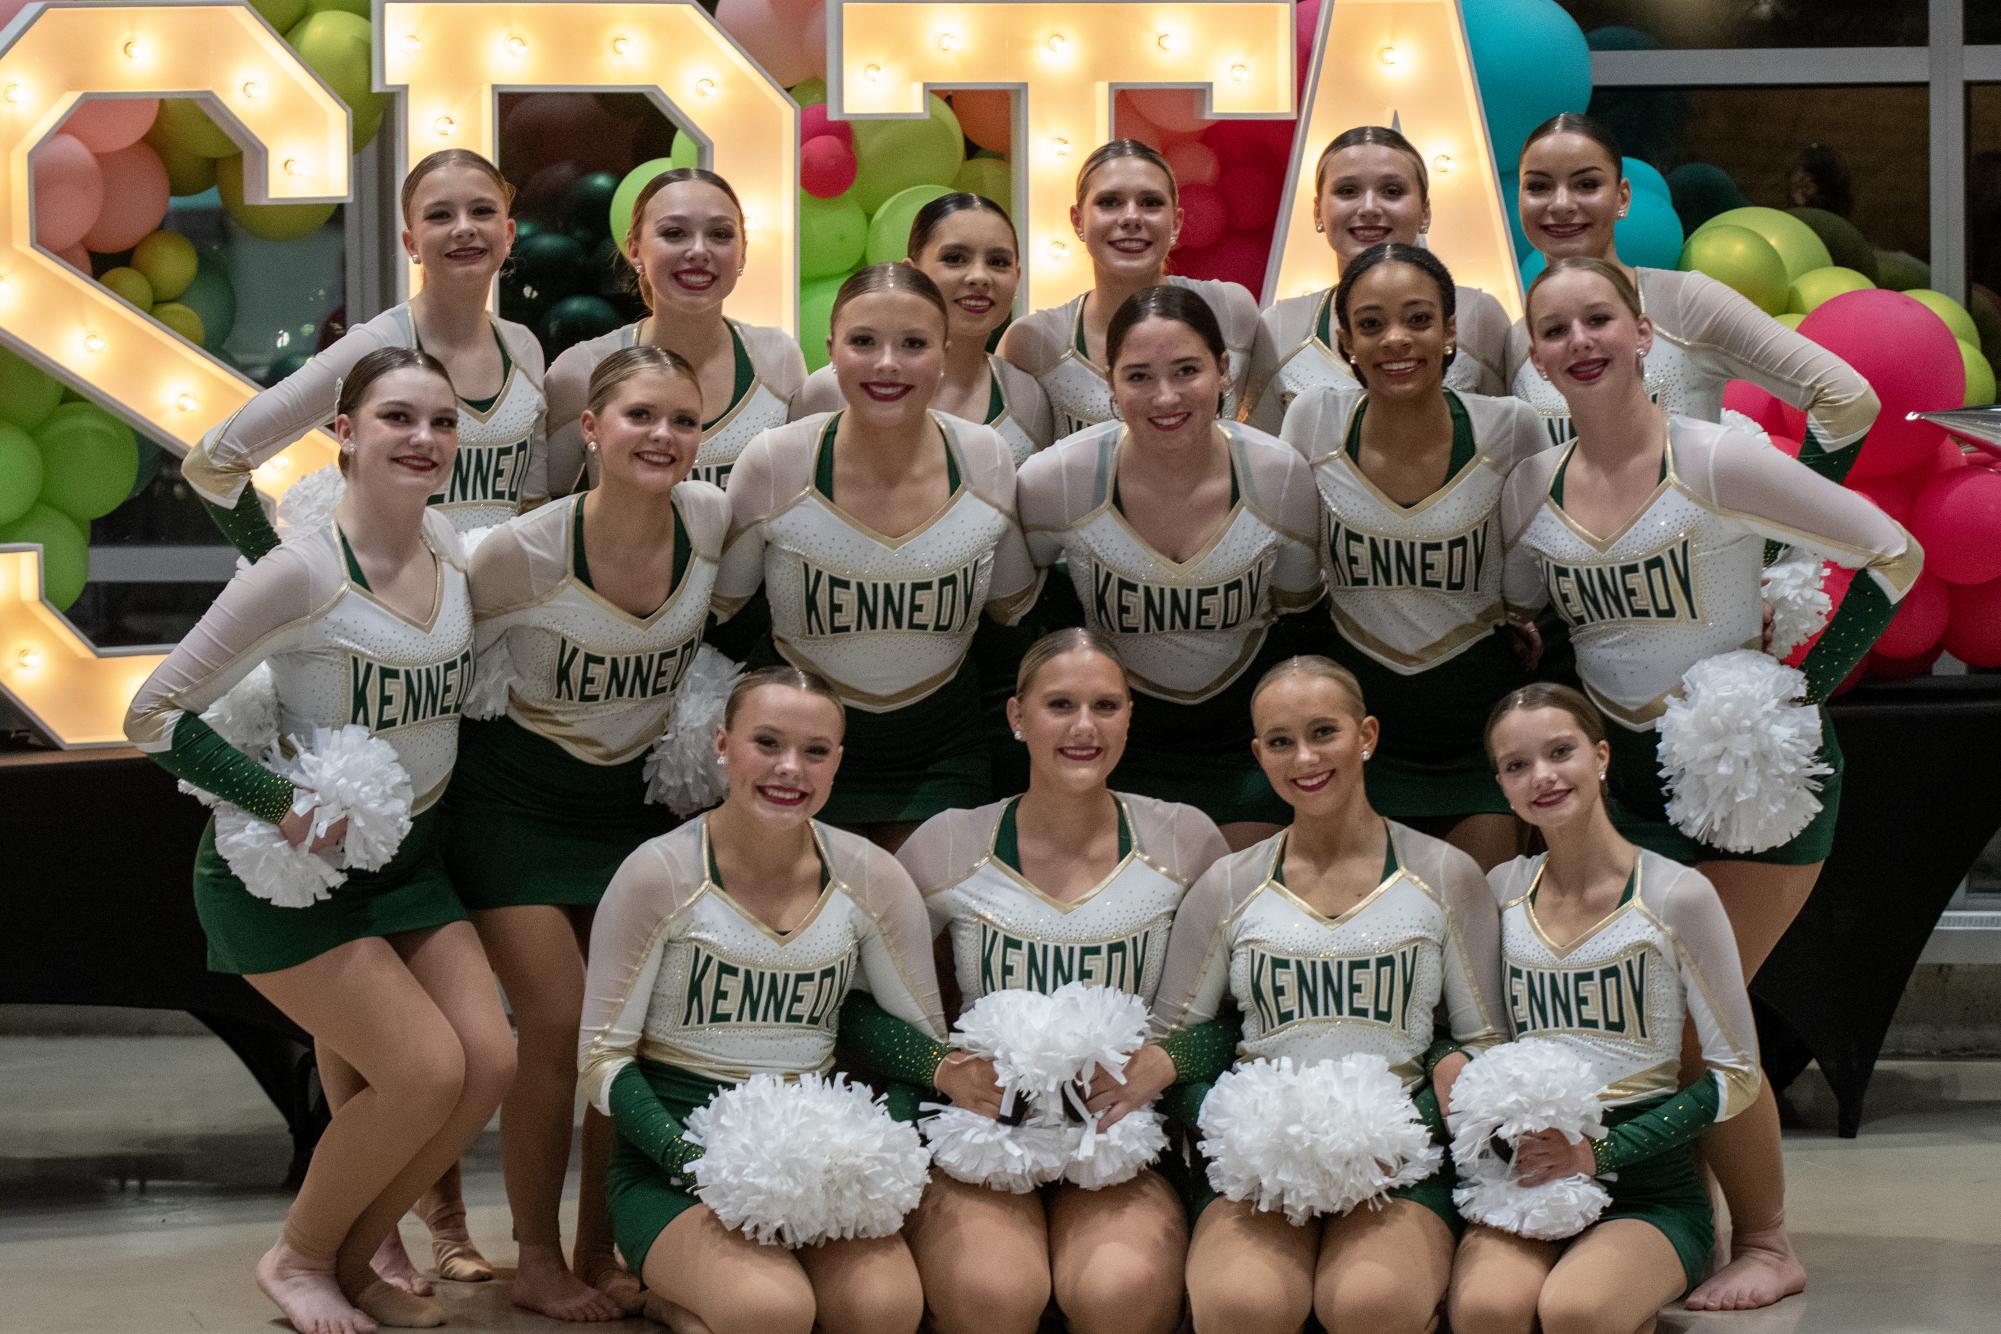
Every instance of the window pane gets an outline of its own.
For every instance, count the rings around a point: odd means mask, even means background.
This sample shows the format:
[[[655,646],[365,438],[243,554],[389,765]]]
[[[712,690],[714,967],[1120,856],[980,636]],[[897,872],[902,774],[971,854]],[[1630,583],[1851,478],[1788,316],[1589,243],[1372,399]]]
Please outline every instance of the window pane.
[[[1873,46],[1922,46],[1927,42],[1925,0],[1559,0],[1586,31],[1617,27],[1629,32],[1592,37],[1596,49],[1670,49]],[[1985,0],[1969,0],[1968,28],[1973,28],[1972,9],[1992,6]]]
[[[1965,183],[1967,199],[1967,273],[1972,287],[1968,307],[1979,325],[1984,352],[1991,362],[2001,361],[2001,84],[1975,85],[1969,89],[1968,145],[1969,159]]]
[[[1966,0],[1964,19],[1964,40],[1968,45],[2001,43],[2001,7],[1992,0]]]

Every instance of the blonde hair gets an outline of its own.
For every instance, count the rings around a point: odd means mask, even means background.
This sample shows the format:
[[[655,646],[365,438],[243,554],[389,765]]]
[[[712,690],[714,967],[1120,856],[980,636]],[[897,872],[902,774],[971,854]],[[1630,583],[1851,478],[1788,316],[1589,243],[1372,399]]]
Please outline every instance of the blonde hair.
[[[1056,658],[1072,652],[1091,652],[1107,658],[1118,668],[1122,683],[1130,690],[1125,667],[1113,642],[1101,632],[1083,627],[1069,627],[1046,634],[1033,643],[1023,654],[1018,665],[1015,692],[1017,698],[1026,695],[1040,671]]]
[[[1368,716],[1361,683],[1351,670],[1322,655],[1297,655],[1278,662],[1262,675],[1252,691],[1250,703],[1254,711],[1258,699],[1267,689],[1292,676],[1305,676],[1330,681],[1340,686],[1348,697],[1351,715],[1358,721]]]
[[[1637,320],[1644,315],[1641,297],[1633,280],[1619,265],[1600,258],[1583,256],[1568,256],[1552,261],[1531,283],[1525,297],[1525,314],[1532,311],[1536,293],[1556,275],[1569,272],[1587,272],[1599,276],[1611,284],[1621,301]]]
[[[726,699],[723,721],[724,730],[732,730],[742,705],[751,693],[764,686],[779,686],[800,690],[827,700],[834,705],[844,734],[845,726],[845,707],[830,683],[819,674],[788,665],[777,665],[746,672],[735,684]]]
[[[698,374],[683,357],[670,350],[649,344],[617,349],[597,365],[588,381],[586,409],[594,414],[602,413],[620,386],[641,374],[653,370],[694,383],[699,397],[700,385]]]
[[[631,252],[642,228],[647,209],[656,195],[668,186],[685,182],[694,182],[712,186],[726,196],[737,211],[740,224],[743,219],[742,205],[733,188],[726,179],[716,172],[701,167],[683,167],[664,170],[646,183],[635,198],[626,235],[622,239],[622,255],[631,269],[633,285],[648,311],[654,311],[655,294],[642,266],[632,259]]]
[[[1113,139],[1098,147],[1085,160],[1079,170],[1076,180],[1076,202],[1081,205],[1086,197],[1088,180],[1099,168],[1113,161],[1128,158],[1139,159],[1158,169],[1166,178],[1170,202],[1178,203],[1178,183],[1172,167],[1160,151],[1141,141],[1129,138]]]
[[[1483,729],[1483,745],[1491,764],[1496,758],[1493,747],[1494,733],[1503,719],[1514,712],[1553,708],[1568,714],[1594,746],[1607,740],[1607,732],[1602,713],[1581,691],[1565,685],[1546,682],[1535,682],[1512,691],[1501,699],[1491,712]]]

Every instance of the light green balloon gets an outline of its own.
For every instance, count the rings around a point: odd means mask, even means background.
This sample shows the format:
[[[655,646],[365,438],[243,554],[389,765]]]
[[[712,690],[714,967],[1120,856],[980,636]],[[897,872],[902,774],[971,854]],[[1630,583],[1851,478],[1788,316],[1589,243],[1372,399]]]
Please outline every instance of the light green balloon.
[[[308,0],[251,0],[252,6],[278,33],[283,34],[299,22],[308,12]]]
[[[241,149],[207,114],[194,100],[183,98],[169,98],[162,101],[154,130],[180,153],[197,157],[219,159],[240,153]]]
[[[826,200],[802,192],[799,197],[799,230],[800,270],[802,279],[809,280],[845,275],[861,263],[870,234],[870,222],[850,193]]]
[[[150,311],[154,298],[151,282],[141,271],[128,266],[120,266],[107,271],[99,277],[99,282],[122,299],[142,311]]]
[[[60,383],[5,347],[0,347],[0,421],[31,431],[49,417],[61,401],[62,389]]]
[[[28,432],[10,423],[0,422],[0,526],[11,522],[24,514],[35,504],[43,484],[44,471],[40,449]]]
[[[802,108],[809,105],[824,104],[828,101],[828,90],[824,77],[812,76],[795,85],[789,90],[789,94],[794,102]]]
[[[1862,274],[1854,270],[1830,265],[1806,272],[1795,279],[1788,294],[1787,309],[1802,314],[1810,313],[1826,301],[1849,292],[1872,289],[1874,285]]]
[[[362,8],[327,7],[315,0],[307,17],[286,32],[286,40],[300,57],[350,109],[355,120],[378,123],[390,95],[373,91],[371,23],[367,20],[367,0],[358,0]]]
[[[1796,331],[1805,318],[1805,314],[1788,311],[1774,315],[1775,320],[1789,329]]]
[[[1995,403],[1997,387],[1994,369],[1982,352],[1968,342],[1960,341],[1959,347],[1965,367],[1966,388],[1964,406],[1969,407],[1985,406]]]
[[[132,266],[147,278],[155,301],[178,299],[194,279],[198,270],[198,257],[193,243],[180,233],[161,230],[143,239],[133,251]]]
[[[1952,331],[1956,339],[1978,347],[1980,339],[1978,327],[1967,309],[1945,294],[1928,288],[1907,289],[1903,294],[1918,301],[1939,316]]]
[[[1806,272],[1831,266],[1833,262],[1826,245],[1807,223],[1780,210],[1758,206],[1746,206],[1725,211],[1706,221],[1697,232],[1719,225],[1732,225],[1746,228],[1765,238],[1777,252],[1784,263],[1789,281],[1795,281]]]
[[[152,316],[170,330],[197,346],[206,346],[207,334],[203,321],[197,312],[184,303],[176,301],[157,303],[151,311]]]
[[[146,133],[143,141],[152,146],[167,170],[171,195],[185,197],[202,193],[214,187],[216,159],[188,151],[165,127],[166,121],[161,117]]]
[[[217,187],[225,211],[234,223],[253,236],[272,241],[292,240],[315,233],[328,222],[337,206],[333,204],[279,204],[253,205],[244,201],[244,158],[240,155],[218,162]]]
[[[867,264],[890,263],[905,259],[909,252],[908,242],[912,221],[925,204],[952,192],[945,186],[928,184],[910,187],[887,200],[869,220],[864,258]]]
[[[656,177],[669,170],[699,165],[697,144],[683,132],[676,132],[669,156],[643,162],[627,173],[615,190],[608,211],[608,223],[611,237],[623,249],[631,224],[633,210],[640,192]]]
[[[828,344],[830,336],[832,305],[840,288],[850,274],[843,272],[823,278],[809,279],[801,283],[799,309],[800,343],[809,372],[825,365],[830,359]]]
[[[1736,290],[1767,314],[1780,314],[1786,307],[1790,282],[1782,258],[1763,236],[1745,227],[1727,225],[1701,227],[1684,245],[1678,265],[1679,269],[1700,271]]]
[[[952,183],[952,189],[980,195],[998,204],[1012,216],[1013,173],[1010,164],[1003,158],[982,156],[968,159],[960,168]]]
[[[44,476],[39,502],[83,523],[112,511],[130,495],[138,470],[137,437],[129,426],[93,403],[62,404],[32,435],[41,450]]]
[[[371,0],[308,0],[305,9],[310,15],[329,11],[344,12],[367,19],[371,16]]]
[[[37,503],[9,524],[0,525],[0,544],[39,544],[42,548],[42,597],[58,610],[66,610],[76,601],[89,579],[89,545],[87,531],[69,516],[45,504]]]
[[[965,158],[965,139],[951,108],[934,93],[926,98],[928,113],[926,118],[854,122],[854,147],[859,168],[851,192],[865,211],[873,215],[887,200],[906,189],[919,184],[948,185],[955,178]]]

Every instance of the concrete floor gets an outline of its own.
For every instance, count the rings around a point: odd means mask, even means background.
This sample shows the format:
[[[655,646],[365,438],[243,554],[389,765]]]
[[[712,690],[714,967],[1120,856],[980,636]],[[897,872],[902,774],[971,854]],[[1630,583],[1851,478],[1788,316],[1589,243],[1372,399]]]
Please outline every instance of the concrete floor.
[[[203,1037],[0,1038],[0,1331],[23,1334],[133,1334],[178,1330],[265,1334],[283,1328],[250,1279],[251,1266],[275,1234],[288,1196],[280,1187],[289,1145],[276,1114],[221,1042]],[[1727,1316],[1667,1315],[1662,1330],[1705,1334],[1862,1333],[2001,1330],[2001,1061],[1885,1063],[1877,1073],[1862,1137],[1842,1142],[1827,1128],[1789,1132],[1787,1146],[1795,1233],[1812,1277],[1811,1291],[1768,1312]],[[474,1235],[503,1264],[511,1253],[494,1136],[490,1131],[465,1163]],[[512,1310],[501,1284],[439,1285],[455,1327],[524,1332],[574,1328]],[[1793,1089],[1795,1105],[1810,1126],[1832,1127],[1832,1098],[1811,1074]],[[656,1329],[636,1320],[601,1329]],[[421,1228],[405,1230],[416,1253]]]

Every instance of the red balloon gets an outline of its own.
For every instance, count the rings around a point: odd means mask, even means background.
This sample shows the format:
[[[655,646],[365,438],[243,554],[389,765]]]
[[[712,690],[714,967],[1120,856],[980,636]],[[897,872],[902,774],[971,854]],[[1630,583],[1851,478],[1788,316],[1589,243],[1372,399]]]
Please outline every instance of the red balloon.
[[[1946,582],[1963,585],[1982,584],[2001,576],[2001,475],[1981,469],[1957,468],[1932,478],[1919,489],[1912,504],[1908,527],[1925,549],[1925,570]]]
[[[827,134],[807,140],[801,148],[800,184],[806,192],[820,198],[831,198],[842,194],[854,184],[858,169],[857,159],[852,149],[833,135]]]
[[[84,101],[63,124],[62,131],[75,137],[94,153],[109,153],[139,141],[152,126],[158,113],[160,98],[93,97]]]
[[[1279,212],[1283,176],[1257,166],[1233,167],[1224,176],[1220,186],[1228,209],[1230,229],[1235,232],[1258,233],[1269,243],[1269,232]]]
[[[1846,484],[1851,489],[1867,497],[1892,518],[1903,524],[1908,524],[1911,508],[1917,492],[1930,478],[1930,473],[1913,471],[1877,478],[1849,479]]]
[[[853,141],[852,122],[831,117],[825,104],[817,103],[802,107],[800,118],[800,135],[802,143],[824,136],[832,136],[851,149]],[[953,93],[952,106],[960,120],[962,128],[970,137],[971,133],[960,100],[980,96],[975,91]],[[1007,94],[1000,93],[1001,100],[1005,103]],[[997,151],[1004,151],[1005,145],[1001,145]]]
[[[82,242],[86,249],[97,253],[115,253],[130,249],[158,228],[166,216],[170,195],[169,176],[154,147],[142,141],[97,157],[104,183],[106,204]]]
[[[1774,437],[1789,435],[1798,438],[1798,433],[1787,428],[1785,410],[1790,406],[1760,387],[1745,381],[1731,381],[1726,384],[1721,405],[1724,410],[1738,412],[1751,419],[1762,429]]]
[[[96,221],[104,203],[104,177],[96,157],[77,138],[58,132],[34,149],[30,158],[34,201],[34,241],[51,251],[62,251],[80,242]]]
[[[616,117],[592,96],[584,93],[540,92],[502,99],[502,170],[513,180],[529,179],[549,164],[573,162],[580,175],[598,171],[627,172],[632,166],[636,123]]]
[[[1184,190],[1191,185],[1214,185],[1220,174],[1220,162],[1215,152],[1197,139],[1176,144],[1166,150],[1164,155],[1175,175],[1177,182]]]
[[[1201,131],[1209,122],[1203,113],[1201,95],[1194,89],[1135,89],[1120,93],[1120,98],[1128,100],[1130,106],[1149,122],[1171,132],[1186,134]]]
[[[1166,132],[1127,101],[1115,102],[1114,133],[1116,137],[1136,140],[1158,150],[1164,150],[1168,143]],[[1126,98],[1129,94],[1121,93],[1120,98]]]
[[[1946,629],[1951,601],[1950,586],[1927,569],[1898,606],[1894,616],[1877,641],[1873,651],[1887,658],[1909,659],[1918,657],[1938,644]]]
[[[1892,658],[1873,651],[1865,661],[1864,667],[1868,676],[1877,679],[1906,679],[1928,675],[1944,651],[1942,645],[1936,645],[1924,653],[1911,658]]]
[[[1882,403],[1882,411],[1861,446],[1851,474],[1860,477],[1880,476],[1906,469],[1935,454],[1939,429],[1929,423],[1907,421],[1907,413],[1950,409],[1964,402],[1964,365],[1950,329],[1928,307],[1901,293],[1873,289],[1842,294],[1824,303],[1804,318],[1798,331],[1843,358],[1868,381]]]
[[[1970,667],[2001,667],[2001,578],[1981,584],[1953,586],[1950,590],[1951,605],[1947,626],[1942,642],[1944,650]]]
[[[1232,174],[1241,169],[1256,168],[1282,180],[1286,164],[1271,146],[1268,134],[1257,122],[1244,120],[1214,122],[1201,136],[1201,141],[1215,151],[1221,160],[1227,163]]]
[[[1768,436],[1772,445],[1788,457],[1797,460],[1803,447],[1803,442],[1797,439],[1789,438],[1782,434],[1773,433]]]
[[[1936,472],[1944,472],[1967,466],[1969,460],[1966,452],[1956,437],[1947,431],[1939,444],[1936,468]],[[1979,451],[1989,462],[1990,466],[2001,465],[2001,459],[1984,451]]]
[[[1227,211],[1223,197],[1215,187],[1198,183],[1182,185],[1179,201],[1183,212],[1183,223],[1178,239],[1176,253],[1203,250],[1220,240],[1227,229]]]
[[[1174,270],[1192,277],[1202,277],[1235,282],[1247,288],[1254,297],[1262,290],[1270,240],[1245,233],[1231,233],[1207,249],[1185,253],[1176,252]]]

